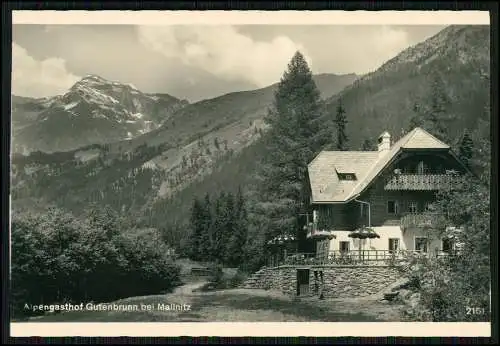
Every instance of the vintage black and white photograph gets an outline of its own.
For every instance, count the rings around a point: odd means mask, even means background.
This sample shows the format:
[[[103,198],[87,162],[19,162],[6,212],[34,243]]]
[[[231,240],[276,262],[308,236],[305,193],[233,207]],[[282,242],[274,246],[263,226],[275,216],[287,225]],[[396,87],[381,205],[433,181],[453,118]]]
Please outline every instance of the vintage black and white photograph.
[[[12,24],[11,182],[11,321],[20,322],[489,322],[491,293],[490,256],[490,25],[484,24],[307,24],[122,24],[89,23]]]

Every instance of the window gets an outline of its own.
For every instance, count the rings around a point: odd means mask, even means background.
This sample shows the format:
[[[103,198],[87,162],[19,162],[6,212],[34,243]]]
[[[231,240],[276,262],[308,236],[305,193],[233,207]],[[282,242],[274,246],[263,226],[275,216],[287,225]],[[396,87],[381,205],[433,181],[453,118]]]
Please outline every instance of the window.
[[[387,204],[387,212],[390,214],[397,214],[399,213],[398,202],[396,201],[388,201]]]
[[[351,180],[356,180],[356,175],[353,173],[338,173],[339,180],[346,180],[350,181]]]
[[[414,174],[416,170],[416,165],[414,163],[410,162],[409,162],[405,164],[403,169],[403,173],[410,174]]]
[[[347,252],[349,251],[349,247],[350,243],[347,241],[340,241],[339,244],[339,248],[340,252]]]
[[[425,253],[428,251],[427,246],[428,240],[427,242],[427,237],[415,237],[415,251],[423,252]]]
[[[425,202],[424,205],[424,211],[431,211],[432,207],[431,209],[432,202]]]
[[[443,238],[442,241],[442,251],[448,253],[452,251],[453,249],[453,243],[452,239],[448,238]]]
[[[360,204],[360,215],[361,217],[365,217],[367,214],[367,209],[368,209],[364,204]]]
[[[417,174],[426,174],[428,170],[428,168],[426,164],[422,161],[420,161],[417,166]]]
[[[313,223],[316,224],[318,223],[318,212],[317,210],[313,210]]]
[[[408,204],[408,213],[416,214],[418,211],[418,203],[415,201],[409,201]]]
[[[394,252],[398,251],[400,249],[399,247],[399,243],[400,239],[398,238],[389,238],[389,250],[391,253]]]

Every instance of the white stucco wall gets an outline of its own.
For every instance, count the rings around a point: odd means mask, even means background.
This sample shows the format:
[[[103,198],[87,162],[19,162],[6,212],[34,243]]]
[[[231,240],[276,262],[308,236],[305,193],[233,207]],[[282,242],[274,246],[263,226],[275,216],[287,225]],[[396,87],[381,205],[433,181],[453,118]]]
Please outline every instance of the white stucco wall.
[[[362,249],[367,250],[389,250],[389,238],[399,238],[400,250],[415,250],[415,237],[426,236],[426,233],[418,229],[409,229],[405,232],[403,232],[400,226],[383,226],[379,227],[373,227],[374,231],[381,237],[379,238],[361,240]],[[349,231],[335,231],[334,234],[337,238],[331,240],[329,246],[329,251],[336,251],[340,250],[340,242],[345,241],[349,242],[350,250],[358,250],[360,240],[348,237]],[[442,241],[436,233],[430,232],[429,236],[430,242],[428,245],[428,251],[432,252],[436,249],[442,250]]]

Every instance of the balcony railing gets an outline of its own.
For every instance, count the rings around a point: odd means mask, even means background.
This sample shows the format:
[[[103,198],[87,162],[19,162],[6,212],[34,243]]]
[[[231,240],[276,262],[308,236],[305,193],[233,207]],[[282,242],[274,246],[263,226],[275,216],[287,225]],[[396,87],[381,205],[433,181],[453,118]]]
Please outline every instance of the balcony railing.
[[[451,254],[444,252],[427,252],[408,250],[361,250],[337,251],[330,251],[322,255],[317,255],[313,253],[298,253],[288,256],[277,264],[278,266],[285,265],[290,265],[294,266],[301,265],[362,265],[368,266],[379,265],[398,265],[410,255],[421,257],[449,258]]]
[[[403,230],[410,228],[423,228],[428,227],[432,228],[439,227],[438,220],[440,215],[437,213],[416,213],[414,214],[410,213],[403,216],[400,220],[400,225]]]
[[[459,176],[450,174],[395,174],[388,178],[385,185],[385,190],[422,190],[431,191],[452,188],[459,180]]]

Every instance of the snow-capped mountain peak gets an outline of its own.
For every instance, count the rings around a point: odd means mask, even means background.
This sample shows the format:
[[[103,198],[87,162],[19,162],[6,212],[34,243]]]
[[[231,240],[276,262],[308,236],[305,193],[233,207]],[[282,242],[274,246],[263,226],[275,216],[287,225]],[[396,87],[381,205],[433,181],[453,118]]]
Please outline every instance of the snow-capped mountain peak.
[[[58,127],[65,123],[69,126],[83,128],[91,132],[89,143],[98,143],[132,138],[150,131],[158,127],[178,109],[184,106],[186,102],[166,94],[146,94],[137,89],[132,85],[108,80],[96,75],[87,75],[73,85],[65,94],[33,101],[40,104],[41,111],[36,118],[39,120],[29,127],[37,126],[43,122],[43,128],[50,125]],[[36,137],[42,135],[44,131],[37,131]],[[60,137],[66,137],[66,133],[61,130]],[[80,146],[79,141],[75,141],[74,146]],[[59,138],[54,138],[54,142],[60,143]],[[102,132],[103,136],[97,135],[95,134]],[[74,144],[68,139],[68,143]],[[51,128],[49,132],[54,132]]]

